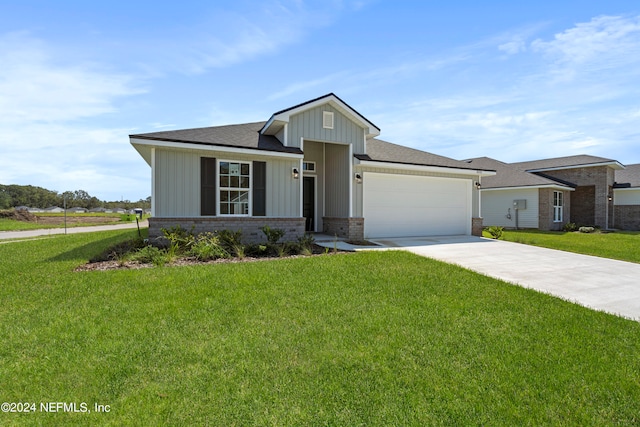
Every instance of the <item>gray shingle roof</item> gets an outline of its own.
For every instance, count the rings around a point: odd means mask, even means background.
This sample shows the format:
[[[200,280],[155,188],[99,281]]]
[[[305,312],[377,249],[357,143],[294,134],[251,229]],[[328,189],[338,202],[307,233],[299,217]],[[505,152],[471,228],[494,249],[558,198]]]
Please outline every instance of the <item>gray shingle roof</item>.
[[[297,148],[284,146],[278,139],[273,136],[260,134],[259,130],[263,127],[266,122],[256,122],[252,123],[188,129],[129,135],[132,138],[178,142],[206,145],[222,146],[240,148],[247,148],[261,150],[302,154],[301,150]]]
[[[528,172],[517,164],[509,164],[487,157],[480,157],[465,161],[470,165],[474,165],[475,168],[482,169],[491,169],[497,172],[495,176],[490,176],[482,178],[482,189],[498,188],[538,186],[547,186],[552,185],[570,187],[570,186],[559,181]]]
[[[483,168],[478,168],[465,162],[419,150],[395,144],[375,138],[367,139],[366,148],[367,154],[355,154],[358,159],[363,160],[395,163],[424,166],[430,166],[474,170],[483,170]],[[488,170],[494,170],[492,167]]]
[[[516,166],[523,170],[533,170],[580,166],[593,164],[610,163],[617,163],[617,160],[588,155],[577,155],[573,156],[570,156],[538,160],[514,163],[510,165]]]
[[[626,165],[626,169],[622,170],[615,170],[615,179],[616,185],[614,186],[620,188],[629,187],[640,187],[640,164],[633,164],[629,165]]]
[[[242,148],[247,148],[279,152],[295,153],[302,154],[301,150],[294,147],[286,147],[274,136],[260,134],[259,130],[264,126],[265,122],[255,122],[253,123],[156,132],[130,135],[131,138],[178,142],[196,144]],[[367,154],[355,154],[358,159],[365,160],[427,166],[477,170],[479,169],[464,162],[372,138],[367,141]]]

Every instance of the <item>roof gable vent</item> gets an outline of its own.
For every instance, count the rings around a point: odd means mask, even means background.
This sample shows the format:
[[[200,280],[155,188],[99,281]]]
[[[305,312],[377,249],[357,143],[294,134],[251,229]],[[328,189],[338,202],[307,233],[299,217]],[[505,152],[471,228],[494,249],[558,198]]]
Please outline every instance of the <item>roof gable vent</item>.
[[[334,114],[333,112],[323,111],[323,128],[326,129],[333,129],[334,127]]]

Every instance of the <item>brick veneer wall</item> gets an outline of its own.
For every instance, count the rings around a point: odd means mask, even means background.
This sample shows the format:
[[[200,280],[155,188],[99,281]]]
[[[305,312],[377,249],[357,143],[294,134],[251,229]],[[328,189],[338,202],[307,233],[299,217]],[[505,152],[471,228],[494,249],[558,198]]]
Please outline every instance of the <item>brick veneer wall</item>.
[[[483,226],[483,218],[479,217],[475,217],[477,218],[472,218],[472,235],[475,236],[481,237],[482,236]]]
[[[640,205],[620,205],[615,207],[614,227],[618,229],[625,230],[640,230]]]
[[[554,230],[555,231],[561,230],[566,223],[571,221],[574,222],[572,216],[573,194],[569,191],[562,191],[563,195],[563,222],[554,222],[553,219],[554,215],[553,206],[553,194],[555,190],[548,188],[541,188],[539,191],[539,204],[538,229],[546,231]]]
[[[327,234],[334,235],[351,240],[364,240],[364,218],[360,217],[351,218],[323,217],[323,232]]]
[[[272,228],[276,228],[286,230],[282,241],[294,241],[299,237],[305,234],[305,218],[281,218],[259,217],[197,217],[163,218],[151,217],[149,220],[149,239],[155,239],[163,236],[161,229],[179,226],[188,231],[192,230],[195,234],[225,230],[237,231],[242,229],[242,243],[261,243],[266,241],[266,237],[260,228],[266,225]]]
[[[590,219],[593,215],[593,224],[579,224],[582,225],[596,225],[604,228],[608,228],[607,219],[611,222],[612,216],[610,206],[608,199],[614,180],[614,170],[606,166],[600,166],[596,167],[590,167],[545,171],[543,175],[548,176],[572,183],[578,186],[577,193],[577,197],[573,198],[571,204],[573,215],[579,221],[571,221],[578,223],[582,219]],[[585,194],[581,195],[581,187],[585,187],[594,186],[593,190],[584,190],[586,193],[592,191],[593,196]]]

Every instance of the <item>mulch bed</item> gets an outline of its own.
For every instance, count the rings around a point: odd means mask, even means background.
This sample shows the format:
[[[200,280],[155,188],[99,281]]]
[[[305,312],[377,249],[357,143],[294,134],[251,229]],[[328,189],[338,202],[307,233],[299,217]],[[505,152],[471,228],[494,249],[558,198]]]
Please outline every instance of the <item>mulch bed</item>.
[[[271,256],[255,257],[233,258],[224,258],[208,261],[201,261],[195,258],[185,257],[179,257],[173,262],[163,265],[168,267],[179,266],[208,265],[269,261],[285,259],[305,258],[315,256],[334,255],[340,253],[344,254],[349,252],[330,250],[328,253],[323,246],[314,245],[311,255],[290,255],[281,257]],[[125,261],[109,260],[105,261],[89,262],[74,269],[75,272],[89,271],[129,270],[151,268],[156,267],[153,263],[142,263],[134,261]]]

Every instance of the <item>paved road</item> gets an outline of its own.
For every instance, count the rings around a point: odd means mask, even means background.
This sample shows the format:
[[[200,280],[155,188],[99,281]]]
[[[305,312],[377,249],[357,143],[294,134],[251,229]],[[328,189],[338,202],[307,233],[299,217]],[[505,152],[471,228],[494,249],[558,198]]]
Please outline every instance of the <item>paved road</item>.
[[[630,318],[636,320],[640,320],[640,264],[626,262],[508,242],[468,236],[405,238],[375,240],[389,248],[401,248],[420,255],[456,264],[492,277],[554,295],[585,306]]]
[[[26,230],[22,231],[0,231],[0,240],[7,239],[14,239],[31,238],[41,236],[47,236],[66,233],[65,232],[64,228],[53,228],[49,229]],[[111,225],[104,225],[81,227],[75,227],[67,228],[67,234],[83,233],[90,232],[115,230],[124,229],[133,229],[137,228],[136,222],[131,223]],[[140,228],[144,228],[148,227],[148,220],[140,221]]]

